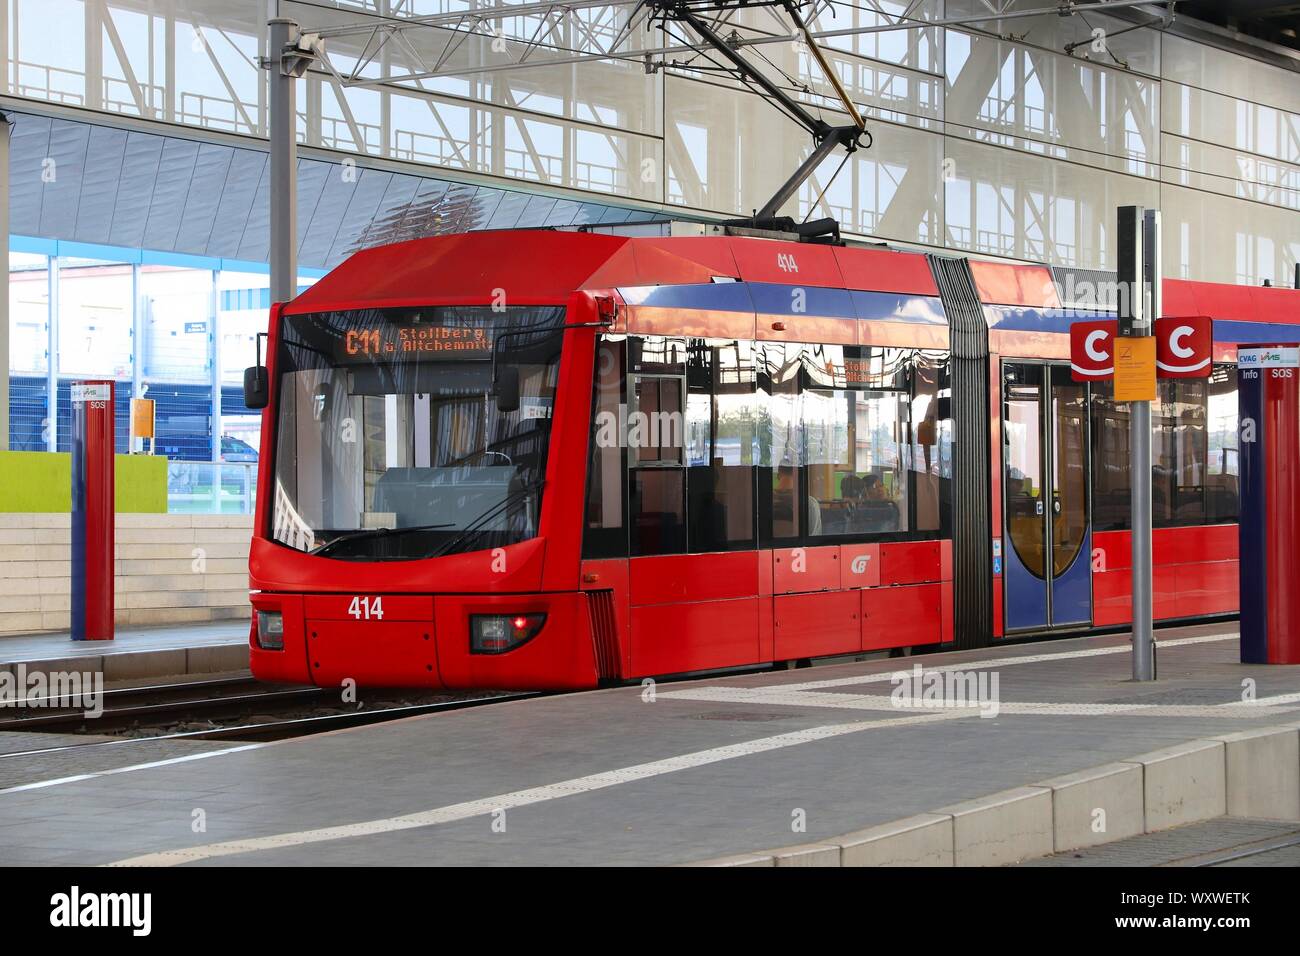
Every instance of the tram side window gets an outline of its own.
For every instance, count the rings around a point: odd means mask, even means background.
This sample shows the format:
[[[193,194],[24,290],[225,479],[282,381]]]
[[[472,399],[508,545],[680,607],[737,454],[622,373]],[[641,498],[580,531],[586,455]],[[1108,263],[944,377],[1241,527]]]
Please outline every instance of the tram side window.
[[[1092,491],[1093,527],[1097,531],[1128,529],[1131,508],[1129,470],[1131,461],[1128,404],[1114,402],[1112,382],[1101,381],[1091,385],[1091,428],[1093,487]]]
[[[819,519],[819,514],[799,498],[800,477],[805,460],[805,443],[801,408],[800,381],[803,347],[796,344],[769,343],[762,347],[758,388],[762,440],[760,446],[760,477],[771,491],[760,496],[759,506],[764,512],[764,527],[770,519],[770,536],[781,541],[799,537],[802,533],[807,515],[811,513]]]
[[[635,341],[631,404],[627,431],[631,469],[631,554],[637,555],[701,553],[754,548],[754,374],[752,342],[688,339],[684,343],[684,377],[674,348],[663,349],[661,340],[648,337]],[[636,374],[638,364],[647,374]]]
[[[1231,366],[1216,366],[1211,379],[1162,379],[1158,384],[1157,400],[1152,403],[1152,490],[1153,524],[1159,528],[1235,521],[1237,516],[1236,385]],[[1130,526],[1130,484],[1129,405],[1115,402],[1112,382],[1097,382],[1092,387],[1093,526],[1097,530],[1123,530]]]
[[[626,349],[624,336],[603,337],[597,347],[594,378],[592,425],[589,444],[588,483],[584,520],[583,556],[587,558],[626,557],[629,548],[625,507],[627,470],[625,444],[620,437],[620,424],[624,401]]]
[[[687,552],[685,424],[686,418],[686,343],[684,339],[650,336],[629,338],[629,386],[627,411],[622,430],[629,456],[629,490],[630,554],[636,556],[679,554]]]
[[[950,407],[951,384],[947,377],[948,363],[938,356],[921,352],[914,355],[911,367],[911,405],[912,419],[910,433],[915,516],[914,529],[920,531],[939,531],[941,537],[950,537],[952,453],[952,426]]]
[[[1234,367],[1227,365],[1215,366],[1207,385],[1207,417],[1206,522],[1211,523],[1237,522],[1239,513],[1239,485],[1237,376]]]
[[[1169,379],[1159,383],[1159,402],[1152,408],[1152,459],[1153,465],[1152,488],[1153,524],[1169,526],[1205,524],[1205,479],[1207,455],[1206,434],[1206,386],[1202,379]]]
[[[950,498],[951,422],[941,416],[941,392],[948,390],[942,356],[902,349],[779,345],[768,347],[770,436],[764,457],[771,467],[771,534],[777,541],[945,532]],[[788,374],[796,363],[791,350],[798,350],[799,376]],[[797,392],[789,386],[792,381],[801,385]]]
[[[688,344],[686,434],[689,552],[698,553],[746,549],[755,547],[754,470],[754,412],[755,390],[754,346],[749,342],[691,339]]]
[[[906,435],[909,406],[905,392],[867,390],[809,391],[803,395],[804,428],[808,441],[806,454],[810,508],[809,536],[902,532],[910,530],[909,516],[911,447]]]

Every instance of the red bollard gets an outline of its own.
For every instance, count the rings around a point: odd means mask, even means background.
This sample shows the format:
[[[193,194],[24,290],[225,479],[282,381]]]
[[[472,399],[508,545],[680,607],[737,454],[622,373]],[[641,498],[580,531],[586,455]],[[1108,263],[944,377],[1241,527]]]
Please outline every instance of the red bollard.
[[[114,636],[114,546],[115,540],[114,435],[114,383],[110,381],[88,381],[71,384],[72,423],[71,486],[71,635],[73,640],[112,640]]]

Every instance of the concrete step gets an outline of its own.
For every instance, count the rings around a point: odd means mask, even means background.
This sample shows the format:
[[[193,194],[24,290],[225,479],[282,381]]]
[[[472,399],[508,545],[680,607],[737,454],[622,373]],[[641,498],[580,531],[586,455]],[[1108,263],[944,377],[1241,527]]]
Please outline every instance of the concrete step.
[[[184,621],[189,627],[123,628],[114,641],[73,642],[67,633],[0,637],[0,672],[15,673],[20,665],[26,673],[68,671],[103,672],[105,681],[248,671],[248,625],[237,620],[214,621],[211,616],[200,621]]]

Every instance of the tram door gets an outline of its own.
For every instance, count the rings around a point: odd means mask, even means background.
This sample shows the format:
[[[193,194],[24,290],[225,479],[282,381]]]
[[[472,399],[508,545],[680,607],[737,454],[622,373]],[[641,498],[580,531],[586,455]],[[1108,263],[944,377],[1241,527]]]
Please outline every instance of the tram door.
[[[1037,362],[1007,362],[1003,364],[1003,480],[1005,620],[1008,632],[1091,622],[1088,402],[1087,384],[1072,381],[1068,365]]]

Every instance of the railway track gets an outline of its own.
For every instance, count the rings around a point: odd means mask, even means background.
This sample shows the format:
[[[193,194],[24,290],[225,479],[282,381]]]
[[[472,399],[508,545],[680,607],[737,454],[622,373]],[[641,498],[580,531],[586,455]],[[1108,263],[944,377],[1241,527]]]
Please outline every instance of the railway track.
[[[102,692],[103,712],[97,716],[88,716],[84,709],[51,706],[54,697],[36,698],[20,708],[0,708],[0,731],[49,731],[78,728],[113,730],[154,719],[233,716],[245,712],[251,707],[279,707],[302,704],[324,699],[327,689],[316,687],[269,687],[250,678],[235,677],[108,689]]]
[[[1247,859],[1276,852],[1300,845],[1300,829],[1293,832],[1260,840],[1248,842],[1203,854],[1180,861],[1176,865],[1195,867],[1217,867]]]
[[[540,692],[488,694],[456,696],[446,700],[386,707],[365,708],[335,713],[290,717],[278,720],[241,722],[221,727],[92,741],[0,753],[1,760],[101,748],[123,747],[160,741],[177,740],[213,740],[268,741],[324,733],[340,729],[381,723],[425,714],[464,709],[513,700],[520,700],[543,696]],[[0,731],[17,729],[10,725],[0,724]],[[167,705],[138,705],[159,708]],[[184,706],[180,701],[172,707]],[[150,712],[156,714],[162,712],[155,709]],[[267,695],[248,695],[254,698]]]

